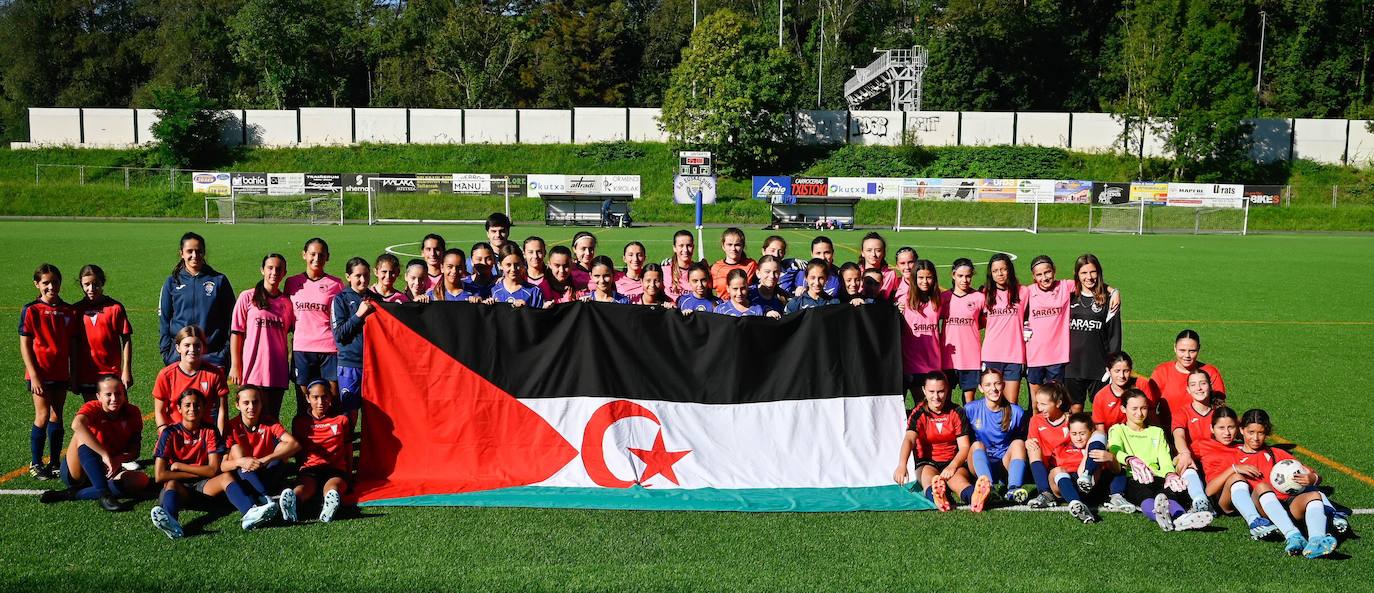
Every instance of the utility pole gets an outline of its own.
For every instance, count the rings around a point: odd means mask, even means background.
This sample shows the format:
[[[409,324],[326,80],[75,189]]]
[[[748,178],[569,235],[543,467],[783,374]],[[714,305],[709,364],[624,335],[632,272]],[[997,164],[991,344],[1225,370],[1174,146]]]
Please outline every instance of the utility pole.
[[[822,95],[823,61],[824,55],[824,13],[822,1],[818,0],[818,10],[820,13],[820,23],[818,69],[817,96],[817,109],[821,109]]]
[[[1261,21],[1261,41],[1259,49],[1259,61],[1257,71],[1257,80],[1255,89],[1256,95],[1256,118],[1260,117],[1261,91],[1266,27],[1267,15],[1265,11],[1260,11]]]
[[[783,0],[779,0],[778,19],[778,40],[779,48],[783,47],[783,9],[784,7]]]

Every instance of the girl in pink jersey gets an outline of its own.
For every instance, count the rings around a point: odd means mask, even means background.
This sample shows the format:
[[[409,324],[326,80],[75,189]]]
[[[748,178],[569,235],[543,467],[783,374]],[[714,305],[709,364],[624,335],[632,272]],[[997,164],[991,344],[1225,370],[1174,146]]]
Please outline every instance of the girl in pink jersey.
[[[430,233],[421,240],[421,252],[425,267],[425,273],[419,289],[412,292],[412,298],[418,295],[422,295],[442,281],[442,263],[443,255],[447,249],[446,241],[441,235]]]
[[[293,365],[297,390],[297,411],[305,411],[304,386],[316,380],[328,381],[337,394],[337,348],[334,340],[330,316],[333,298],[342,292],[344,287],[341,280],[326,273],[325,267],[329,259],[329,246],[323,238],[315,237],[306,242],[302,252],[302,258],[305,264],[305,272],[288,278],[285,283],[285,292],[290,298],[294,308],[296,323],[293,336]]]
[[[626,266],[623,272],[616,275],[615,283],[616,291],[628,298],[632,299],[641,294],[643,289],[642,282],[647,253],[643,244],[638,241],[632,241],[625,246],[623,253],[623,260]]]
[[[960,258],[953,261],[951,273],[954,289],[941,293],[942,347],[942,367],[951,378],[951,386],[957,385],[962,391],[962,402],[970,402],[979,383],[979,372],[982,368],[982,349],[980,334],[986,301],[983,293],[973,290],[971,284],[975,269],[970,259]]]
[[[882,235],[876,232],[870,232],[861,240],[861,266],[863,270],[878,269],[882,276],[878,290],[882,299],[890,300],[895,292],[900,280],[898,274],[887,265],[886,258],[886,243]]]
[[[696,262],[694,259],[695,237],[689,230],[678,230],[673,237],[673,256],[661,262],[665,275],[665,289],[667,294],[671,299],[676,300],[684,294],[692,293],[689,277],[691,269]]]
[[[545,241],[538,236],[530,236],[523,241],[523,255],[527,265],[526,281],[537,286],[542,282],[547,270],[545,261],[546,249]]]
[[[610,258],[606,256],[599,256],[591,263],[588,289],[579,297],[582,301],[615,303],[622,304],[629,304],[629,299],[616,292],[616,285],[613,279],[616,271]]]
[[[572,263],[572,253],[567,247],[559,245],[553,248],[550,252],[548,259],[549,273],[545,275],[540,287],[544,294],[544,307],[549,308],[557,304],[576,301],[576,291],[572,285],[571,273]]]
[[[409,302],[410,298],[406,293],[395,289],[395,284],[400,274],[400,264],[398,259],[390,253],[383,253],[376,258],[373,269],[377,282],[370,288],[385,302],[400,303]]]
[[[668,296],[665,290],[664,275],[661,265],[655,263],[645,264],[641,282],[641,293],[630,300],[632,304],[655,305],[670,308],[675,307],[675,301]]]
[[[1020,385],[1025,369],[1025,342],[1023,328],[1029,288],[1019,284],[1011,255],[999,253],[991,257],[988,265],[985,284],[982,288],[987,309],[986,330],[982,344],[982,357],[985,367],[1002,371],[1004,382],[1004,394],[1010,402],[1017,403],[1019,399]]]
[[[903,246],[897,250],[895,257],[896,264],[897,280],[896,285],[893,292],[892,301],[894,303],[904,300],[907,294],[909,287],[905,279],[908,277],[917,259],[919,259],[917,251],[913,248],[909,246]]]
[[[573,264],[570,269],[573,288],[578,291],[587,289],[590,279],[591,267],[596,256],[597,240],[596,236],[589,232],[582,231],[575,234],[572,242]]]
[[[1056,280],[1056,266],[1049,256],[1039,255],[1032,260],[1031,268],[1035,282],[1028,290],[1026,328],[1029,333],[1026,342],[1027,379],[1033,396],[1041,385],[1051,382],[1063,382],[1064,368],[1069,361],[1069,305],[1075,291],[1072,282]]]
[[[290,383],[291,362],[287,348],[287,336],[295,327],[295,314],[292,301],[280,288],[287,271],[287,262],[282,254],[272,253],[263,258],[261,267],[262,279],[253,288],[240,293],[234,309],[231,325],[231,365],[228,380],[235,385],[254,385],[260,388],[264,413],[271,418],[279,417],[283,396]]]
[[[936,269],[932,261],[922,259],[917,261],[905,281],[912,287],[905,300],[897,302],[903,320],[902,335],[903,370],[907,389],[919,398],[919,386],[915,380],[925,374],[940,371],[941,345],[939,326],[941,300]]]

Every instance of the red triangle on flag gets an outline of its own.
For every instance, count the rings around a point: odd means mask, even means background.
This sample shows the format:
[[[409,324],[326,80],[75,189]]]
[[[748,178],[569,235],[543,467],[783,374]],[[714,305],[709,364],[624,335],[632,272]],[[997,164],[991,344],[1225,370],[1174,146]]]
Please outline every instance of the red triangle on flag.
[[[358,495],[360,501],[477,491],[534,484],[546,480],[576,458],[578,452],[552,425],[511,395],[461,363],[380,307],[365,323],[366,346],[364,350],[362,440]]]

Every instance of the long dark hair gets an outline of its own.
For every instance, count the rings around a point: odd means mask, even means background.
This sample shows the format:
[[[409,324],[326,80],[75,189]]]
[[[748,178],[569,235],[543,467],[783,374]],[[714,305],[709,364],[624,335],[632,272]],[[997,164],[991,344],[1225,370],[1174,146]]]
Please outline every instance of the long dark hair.
[[[1075,283],[1076,295],[1082,295],[1083,287],[1078,277],[1078,273],[1085,265],[1091,265],[1095,267],[1099,275],[1097,284],[1093,291],[1093,299],[1097,306],[1107,305],[1108,295],[1105,278],[1105,274],[1098,258],[1094,254],[1086,253],[1077,258],[1074,265],[1074,271],[1073,278]]]
[[[1017,277],[1013,260],[1010,255],[1003,253],[997,253],[990,258],[986,270],[986,276],[983,290],[988,307],[992,308],[995,304],[997,285],[993,277],[992,269],[994,264],[1000,261],[1006,265],[1007,271],[1006,289],[1008,293],[1008,306],[1016,306],[1019,302],[1019,290],[1020,284]]]
[[[447,279],[442,276],[435,287],[433,301],[446,301],[448,297],[448,289],[446,285]],[[441,258],[441,263],[451,255],[455,255],[459,257],[461,261],[459,265],[460,269],[465,265],[467,257],[466,253],[462,250],[457,248],[446,249]],[[462,290],[461,283],[458,289]]]
[[[203,250],[208,254],[208,247],[204,238],[200,235],[194,232],[185,232],[182,236],[179,242],[179,252],[183,248],[185,243],[190,240],[196,240],[200,242]],[[185,270],[185,264],[179,253],[178,259],[172,270],[172,275],[174,276]],[[202,258],[204,270],[208,273],[213,271],[207,259],[203,254]]]
[[[260,310],[265,310],[269,309],[271,296],[265,286],[265,280],[260,279],[255,285],[251,303]],[[259,267],[265,267],[266,263],[273,259],[280,259],[284,267],[287,262],[284,256],[278,253],[271,253],[264,257]]]
[[[1241,415],[1240,426],[1242,428],[1251,424],[1261,424],[1265,429],[1266,435],[1272,434],[1272,424],[1269,416],[1265,410],[1261,409],[1248,409]]]
[[[921,304],[928,303],[934,311],[938,312],[940,308],[940,287],[935,265],[932,261],[925,259],[918,259],[911,270],[908,282],[909,287],[906,305],[915,312]],[[917,284],[917,274],[923,270],[929,272],[933,280],[933,285],[929,291],[921,291]]]

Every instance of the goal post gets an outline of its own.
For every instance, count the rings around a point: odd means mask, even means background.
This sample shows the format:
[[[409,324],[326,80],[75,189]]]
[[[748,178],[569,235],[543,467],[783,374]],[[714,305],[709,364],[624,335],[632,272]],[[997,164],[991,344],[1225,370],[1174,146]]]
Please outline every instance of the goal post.
[[[473,210],[469,197],[504,198],[506,214],[510,215],[510,199],[524,197],[524,189],[513,186],[511,176],[418,174],[403,176],[374,176],[368,179],[366,185],[368,225],[385,224],[483,224],[486,218],[471,218]],[[460,190],[459,185],[468,183],[477,184]]]
[[[1088,233],[1114,233],[1143,234],[1145,229],[1145,214],[1148,202],[1139,201],[1120,204],[1105,204],[1089,203]]]
[[[205,201],[205,223],[235,224],[243,222],[344,225],[345,213],[342,187],[313,189],[309,192],[294,193],[287,195],[272,195],[256,192],[241,192],[231,189],[228,196],[206,196]]]

